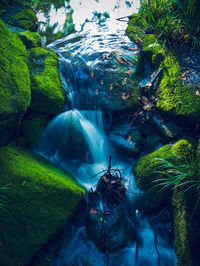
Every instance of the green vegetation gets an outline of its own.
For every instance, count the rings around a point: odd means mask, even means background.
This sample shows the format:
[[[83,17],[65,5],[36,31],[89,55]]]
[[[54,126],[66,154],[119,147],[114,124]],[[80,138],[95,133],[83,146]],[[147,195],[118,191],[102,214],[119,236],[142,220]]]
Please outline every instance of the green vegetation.
[[[184,85],[181,79],[181,69],[180,64],[176,56],[164,45],[160,43],[159,36],[149,31],[149,25],[143,14],[135,14],[130,17],[129,25],[126,31],[129,37],[134,41],[140,45],[143,49],[147,57],[152,63],[155,69],[161,68],[163,69],[163,73],[159,80],[159,85],[157,90],[156,95],[158,99],[156,107],[162,113],[169,116],[180,123],[184,124],[189,123],[195,123],[200,115],[200,97],[196,97],[196,89],[188,85]]]
[[[199,12],[200,4],[198,0],[171,0],[167,1],[163,0],[141,0],[141,7],[139,13],[143,14],[144,18],[145,18],[149,25],[149,31],[155,32],[157,35],[159,40],[161,40],[165,43],[166,42],[173,47],[182,45],[183,46],[187,45],[193,48],[200,47],[200,14]]]
[[[25,8],[20,12],[16,13],[15,15],[8,18],[7,20],[8,24],[19,27],[25,30],[32,30],[36,27],[35,26],[37,19],[35,12],[30,8]]]
[[[154,173],[158,170],[162,164],[160,160],[156,160],[155,158],[159,158],[163,159],[167,157],[172,159],[181,155],[183,158],[188,154],[184,151],[188,152],[192,150],[192,145],[187,139],[182,139],[177,142],[172,146],[166,145],[159,149],[155,151],[140,158],[136,163],[134,170],[134,174],[138,187],[146,191],[149,197],[152,207],[159,207],[166,200],[169,195],[170,190],[161,190],[160,186],[155,186],[155,182],[161,179],[159,173]]]
[[[35,112],[30,112],[32,113],[28,114],[22,124],[22,131],[23,135],[26,139],[30,147],[35,147],[40,139],[47,123],[47,118],[49,117],[45,114],[43,114]]]
[[[33,47],[41,46],[41,36],[36,32],[27,31],[23,32],[17,33],[18,36],[22,41],[26,47],[28,49],[35,48]]]
[[[0,20],[0,40],[1,38],[0,47],[0,109],[0,145],[6,141],[18,125],[22,117],[30,104],[31,95],[30,86],[30,81],[29,70],[27,64],[27,54],[26,49],[21,40],[6,27],[2,20]]]
[[[29,55],[28,63],[30,71],[31,77],[31,94],[32,98],[31,103],[31,108],[37,111],[43,112],[49,114],[57,114],[61,112],[65,102],[64,93],[60,79],[58,65],[58,57],[52,49],[47,49],[38,47],[30,50]]]
[[[70,218],[79,203],[84,196],[85,190],[68,174],[58,167],[49,162],[43,158],[32,153],[25,149],[20,148],[13,145],[0,147],[0,187],[6,184],[9,188],[6,193],[8,199],[6,203],[7,207],[7,214],[0,211],[1,229],[0,236],[1,246],[0,251],[1,265],[7,265],[12,266],[28,264],[33,254],[39,250],[45,244],[53,238],[63,227]]]
[[[175,189],[173,193],[172,202],[171,214],[173,225],[174,236],[177,261],[178,266],[184,266],[182,265],[193,266],[199,266],[199,260],[197,257],[199,254],[199,240],[200,234],[199,225],[195,223],[194,215],[192,215],[191,204],[191,200],[194,195],[183,194],[179,189]]]

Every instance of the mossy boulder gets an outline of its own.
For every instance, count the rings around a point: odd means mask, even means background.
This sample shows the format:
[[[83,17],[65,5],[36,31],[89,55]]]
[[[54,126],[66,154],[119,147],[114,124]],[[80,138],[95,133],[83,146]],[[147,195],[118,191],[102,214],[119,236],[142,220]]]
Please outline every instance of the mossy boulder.
[[[26,47],[28,49],[35,48],[33,47],[41,46],[41,38],[40,34],[36,32],[26,31],[25,32],[21,32],[17,34],[18,36],[22,41]]]
[[[31,95],[30,86],[30,79],[29,70],[27,64],[27,55],[26,48],[18,37],[9,30],[7,28],[1,19],[0,20],[0,85],[0,145],[5,142],[15,129],[18,125],[23,115],[27,109],[30,104]]]
[[[159,111],[166,115],[170,116],[178,122],[184,125],[187,123],[195,123],[196,119],[200,119],[200,97],[196,96],[195,92],[196,92],[195,88],[188,85],[183,84],[181,77],[181,69],[180,64],[177,57],[171,53],[168,49],[159,43],[158,38],[156,34],[149,33],[149,28],[148,24],[144,18],[140,14],[136,14],[130,17],[129,25],[126,31],[129,37],[135,42],[139,44],[143,49],[147,57],[151,62],[156,71],[159,67],[163,69],[163,73],[160,78],[159,85],[156,95],[158,99],[157,103],[157,107]]]
[[[25,8],[20,6],[15,9],[15,7],[14,7],[9,10],[8,11],[5,17],[5,21],[9,24],[13,26],[15,26],[21,28],[25,30],[34,30],[37,21],[37,17],[34,11],[30,8]]]
[[[188,193],[184,193],[176,189],[173,194],[171,212],[173,224],[174,233],[175,247],[177,258],[178,266],[184,266],[182,265],[193,266],[198,266],[200,261],[199,250],[199,244],[200,234],[199,225],[195,221],[195,217],[193,211],[194,206],[191,206],[191,197],[193,198],[195,194]]]
[[[31,79],[31,94],[32,98],[31,103],[31,108],[37,111],[43,112],[49,114],[57,114],[61,112],[63,108],[65,102],[64,91],[60,79],[58,66],[59,66],[58,56],[56,54],[52,49],[47,49],[39,47],[33,48],[29,51],[29,57],[28,62],[30,71]]]
[[[31,113],[27,115],[22,124],[22,131],[23,135],[26,139],[28,143],[28,146],[33,147],[35,147],[38,143],[41,137],[46,125],[48,121],[48,115],[36,112],[31,112]]]
[[[169,190],[161,190],[162,187],[156,185],[158,184],[157,179],[161,177],[158,174],[154,172],[160,170],[160,161],[155,158],[166,158],[170,159],[171,156],[172,160],[176,155],[187,156],[190,151],[192,151],[192,143],[186,139],[182,139],[177,142],[172,146],[168,144],[153,152],[142,157],[137,161],[135,166],[133,170],[137,185],[141,189],[147,191],[147,196],[152,209],[156,209],[161,207],[165,201],[165,206],[169,195]]]
[[[80,201],[83,199],[85,192],[84,188],[79,185],[72,176],[69,175],[61,169],[43,158],[32,153],[25,149],[9,145],[0,148],[0,187],[7,186],[8,188],[5,193],[7,197],[6,204],[7,212],[0,211],[0,217],[2,229],[0,237],[1,245],[0,252],[1,264],[6,266],[27,265],[33,254],[39,250],[46,243],[56,236],[70,218]]]

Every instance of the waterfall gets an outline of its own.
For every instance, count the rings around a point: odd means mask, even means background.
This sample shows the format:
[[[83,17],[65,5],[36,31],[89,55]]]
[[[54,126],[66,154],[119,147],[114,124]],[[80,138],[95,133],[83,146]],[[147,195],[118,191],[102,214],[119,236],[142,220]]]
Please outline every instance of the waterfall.
[[[60,159],[67,157],[70,158],[79,158],[88,160],[91,156],[93,163],[98,163],[104,161],[106,157],[105,152],[106,148],[104,135],[103,132],[103,127],[102,114],[100,111],[96,112],[92,111],[84,111],[83,113],[75,109],[60,114],[51,121],[47,127],[44,133],[40,144],[38,149],[42,152],[48,157],[51,158],[56,152]],[[93,121],[89,121],[90,118]]]

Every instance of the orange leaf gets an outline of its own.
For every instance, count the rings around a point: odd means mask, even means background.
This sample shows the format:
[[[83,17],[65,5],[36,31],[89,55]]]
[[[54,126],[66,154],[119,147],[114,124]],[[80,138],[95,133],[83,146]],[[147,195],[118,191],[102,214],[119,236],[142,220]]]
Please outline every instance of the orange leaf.
[[[98,212],[96,210],[92,209],[91,208],[90,213],[97,214]]]
[[[113,84],[110,85],[110,90],[114,89],[113,88]]]
[[[121,64],[123,64],[123,62],[120,58],[116,56],[116,60]]]
[[[91,75],[92,79],[94,79],[94,72],[92,70]]]

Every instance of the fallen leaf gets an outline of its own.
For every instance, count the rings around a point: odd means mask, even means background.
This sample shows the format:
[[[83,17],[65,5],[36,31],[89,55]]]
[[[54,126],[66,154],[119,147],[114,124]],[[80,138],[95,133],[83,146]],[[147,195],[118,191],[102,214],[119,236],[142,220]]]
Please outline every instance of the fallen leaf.
[[[119,49],[115,49],[114,52],[116,52],[124,54],[124,51],[123,51]]]
[[[105,212],[106,215],[109,215],[111,213],[109,212]]]
[[[133,63],[130,61],[128,62],[130,66],[133,66]]]
[[[101,81],[101,85],[104,85],[104,80],[102,79]]]
[[[91,208],[90,213],[97,214],[98,212],[96,210],[92,209]]]
[[[117,65],[113,65],[112,68],[115,69],[117,68]]]
[[[123,64],[123,62],[120,58],[116,56],[116,60],[121,64]]]
[[[110,90],[114,89],[113,88],[113,84],[110,85]]]
[[[112,92],[111,92],[109,97],[112,98]]]
[[[91,75],[92,79],[94,79],[94,72],[92,70]]]
[[[108,176],[103,176],[104,181],[107,183],[109,182],[109,178],[106,177]]]

